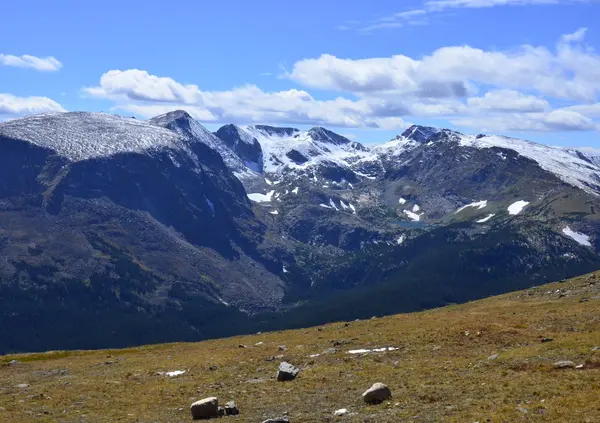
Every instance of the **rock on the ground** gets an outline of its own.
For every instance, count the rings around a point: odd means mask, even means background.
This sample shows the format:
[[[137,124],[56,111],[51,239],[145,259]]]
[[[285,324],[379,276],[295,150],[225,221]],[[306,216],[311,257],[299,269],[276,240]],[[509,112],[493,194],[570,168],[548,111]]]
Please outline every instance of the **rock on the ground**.
[[[382,383],[375,383],[374,385],[362,394],[363,399],[366,403],[371,404],[378,404],[392,397],[391,391],[389,387]]]
[[[190,407],[190,411],[193,419],[205,419],[219,416],[219,410],[218,401],[217,397],[210,397],[194,402]]]
[[[278,351],[285,351],[287,350],[287,346],[283,345],[279,345],[281,346],[278,346]]]
[[[282,362],[279,367],[277,379],[279,381],[291,381],[295,379],[300,371],[300,369],[287,362]]]
[[[286,416],[282,416],[284,417],[281,417],[270,419],[265,420],[261,423],[289,423],[289,418]]]
[[[492,361],[498,358],[499,355],[498,354],[494,354],[488,357],[489,362],[490,361]]]
[[[565,360],[561,360],[563,361],[559,361],[554,364],[554,368],[559,369],[564,369],[575,368],[576,366],[574,362],[573,361]]]
[[[342,416],[348,413],[348,410],[344,408],[345,409],[340,409],[335,411],[334,414],[334,416]]]
[[[23,384],[19,384],[15,385],[15,388],[22,389],[26,389],[30,387],[30,385],[25,383],[21,383]]]
[[[234,401],[230,401],[225,404],[225,408],[224,408],[226,416],[227,415],[237,415],[240,413],[238,408]]]
[[[14,366],[20,364],[20,361],[16,360],[12,360],[7,364],[10,366]]]

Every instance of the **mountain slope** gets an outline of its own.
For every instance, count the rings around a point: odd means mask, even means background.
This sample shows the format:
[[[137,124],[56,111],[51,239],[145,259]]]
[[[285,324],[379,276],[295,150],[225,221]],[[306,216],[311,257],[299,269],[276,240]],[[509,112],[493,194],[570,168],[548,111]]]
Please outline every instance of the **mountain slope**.
[[[242,185],[225,165],[220,155],[199,138],[179,134],[152,124],[100,114],[67,113],[12,121],[0,125],[0,248],[1,300],[5,316],[0,350],[92,347],[218,336],[232,317],[241,327],[246,316],[238,310],[255,311],[275,309],[283,296],[283,283],[278,275],[283,265],[269,253],[265,240],[266,226],[255,218]],[[211,316],[220,316],[224,326],[210,324]],[[98,327],[90,338],[90,325]]]
[[[173,340],[196,340],[267,329],[297,327],[329,321],[437,307],[522,288],[600,268],[600,196],[595,193],[596,163],[592,153],[569,150],[560,170],[551,150],[509,139],[522,150],[496,144],[496,137],[472,137],[442,129],[413,126],[387,144],[367,147],[320,127],[304,131],[260,125],[245,127],[227,125],[213,134],[183,111],[174,111],[144,122],[104,114],[70,113],[32,117],[0,124],[0,303],[7,323],[0,328],[0,351],[117,346]]]
[[[140,421],[180,422],[190,419],[188,406],[195,400],[215,395],[221,404],[234,399],[240,411],[239,421],[257,422],[287,414],[291,422],[340,421],[357,422],[440,421],[459,422],[492,421],[594,422],[600,420],[597,402],[600,371],[600,329],[597,312],[600,299],[600,277],[599,273],[476,302],[419,313],[334,324],[299,330],[268,333],[189,344],[167,344],[122,350],[54,352],[1,357],[0,383],[4,394],[0,396],[0,412],[4,421],[29,422],[32,414],[39,422],[80,421],[82,416],[99,423],[136,419]],[[365,405],[360,395],[375,382],[383,382],[392,389],[393,400],[374,406]],[[283,359],[301,367],[297,380],[284,383],[275,381],[277,367]],[[576,368],[555,369],[555,362],[570,360]],[[334,417],[334,410],[348,409],[345,417]],[[383,352],[368,352],[378,348],[386,348]]]

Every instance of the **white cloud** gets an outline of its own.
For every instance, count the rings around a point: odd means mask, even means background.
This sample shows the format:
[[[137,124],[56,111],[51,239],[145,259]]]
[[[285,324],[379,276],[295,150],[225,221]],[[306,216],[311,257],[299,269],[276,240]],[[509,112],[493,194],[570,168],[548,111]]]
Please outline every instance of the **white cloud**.
[[[193,104],[198,101],[198,96],[199,91],[197,85],[184,85],[177,82],[171,78],[151,75],[146,71],[137,69],[130,69],[125,71],[117,70],[112,70],[102,75],[100,81],[100,86],[95,87],[85,88],[83,91],[92,96],[109,98],[113,99],[126,98],[134,100],[147,101],[170,102],[177,102],[185,104]]]
[[[428,16],[437,14],[439,15],[447,10],[468,8],[473,9],[490,8],[504,6],[525,6],[548,5],[571,5],[595,2],[599,0],[429,0],[424,2],[421,8],[399,12],[385,16],[373,21],[361,22],[357,22],[351,26],[346,24],[337,27],[344,30],[357,29],[363,32],[369,32],[382,29],[399,28],[408,25],[424,24],[429,23]]]
[[[544,95],[562,99],[594,101],[600,92],[600,56],[592,50],[573,41],[583,39],[583,32],[578,31],[579,35],[566,36],[572,42],[559,41],[554,52],[544,47],[525,45],[512,51],[488,51],[468,46],[455,46],[443,47],[420,59],[401,55],[386,57],[359,59],[345,59],[326,54],[316,58],[297,61],[288,77],[305,86],[328,90],[349,92],[361,95],[374,95],[382,92],[393,93],[399,96],[412,96],[426,98],[465,97],[479,85],[492,86],[500,89],[531,90]]]
[[[62,63],[52,56],[44,57],[43,58],[30,55],[15,56],[13,55],[0,54],[0,65],[24,68],[31,68],[40,71],[57,71],[62,67]]]
[[[550,108],[548,101],[531,95],[527,95],[513,90],[496,90],[487,92],[483,97],[474,97],[467,100],[468,106],[473,109],[477,109],[482,111],[513,112],[541,112]]]
[[[561,38],[561,42],[565,43],[574,42],[582,42],[584,39],[588,29],[584,27],[578,29],[578,30],[571,34],[564,34]]]
[[[454,46],[442,47],[423,57],[414,58],[404,55],[358,59],[346,59],[327,54],[297,61],[290,72],[284,71],[283,77],[307,87],[341,93],[336,97],[320,101],[304,88],[269,92],[254,85],[247,85],[224,91],[205,91],[193,84],[184,84],[169,77],[157,76],[140,69],[112,70],[102,75],[98,85],[83,89],[90,96],[110,99],[115,102],[114,109],[151,117],[174,109],[185,108],[198,120],[209,122],[263,123],[320,125],[337,127],[399,129],[406,127],[406,120],[421,117],[446,119],[457,125],[492,131],[576,131],[600,129],[596,119],[600,117],[600,56],[590,47],[584,44],[585,29],[560,37],[554,49],[525,45],[509,51],[489,51],[468,46]]]
[[[400,116],[380,116],[375,113],[369,103],[364,100],[352,100],[341,97],[324,101],[314,99],[307,91],[294,89],[274,92],[266,92],[252,84],[226,91],[202,91],[195,85],[184,85],[168,77],[159,77],[137,69],[112,70],[101,76],[99,86],[84,88],[84,92],[89,96],[112,99],[116,102],[115,109],[132,112],[145,117],[151,117],[173,109],[182,108],[189,111],[193,116],[202,121],[253,123],[285,123],[327,125],[341,127],[364,127],[394,129],[404,128],[406,125]]]
[[[590,118],[600,118],[600,103],[595,103],[593,104],[588,104],[572,106],[567,108],[567,110],[571,110],[579,113]]]
[[[463,117],[451,120],[452,124],[462,127],[466,127],[481,131],[504,132],[504,131],[527,132],[546,132],[581,131],[600,130],[600,125],[592,120],[578,113],[564,109],[560,109],[545,113],[519,113],[490,116],[473,116]]]
[[[432,0],[425,3],[429,10],[433,10],[438,11],[451,8],[488,8],[500,6],[517,6],[540,5],[565,4],[583,3],[587,0]]]
[[[65,110],[61,105],[46,97],[19,97],[5,93],[0,93],[0,118],[15,117],[24,115],[54,112],[64,112]]]

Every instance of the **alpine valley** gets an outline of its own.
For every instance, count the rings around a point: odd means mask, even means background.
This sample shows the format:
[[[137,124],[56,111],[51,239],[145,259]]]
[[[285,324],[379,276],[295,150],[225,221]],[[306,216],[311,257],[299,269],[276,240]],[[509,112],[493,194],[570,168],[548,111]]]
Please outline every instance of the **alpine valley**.
[[[0,310],[0,353],[57,349],[117,347],[180,340],[196,340],[427,309],[467,301],[550,282],[600,269],[600,151],[558,148],[494,135],[468,135],[445,129],[413,126],[385,144],[363,145],[319,126],[307,131],[282,127],[225,125],[213,134],[183,111],[176,111],[145,121],[98,113],[74,112],[33,116],[0,123]]]

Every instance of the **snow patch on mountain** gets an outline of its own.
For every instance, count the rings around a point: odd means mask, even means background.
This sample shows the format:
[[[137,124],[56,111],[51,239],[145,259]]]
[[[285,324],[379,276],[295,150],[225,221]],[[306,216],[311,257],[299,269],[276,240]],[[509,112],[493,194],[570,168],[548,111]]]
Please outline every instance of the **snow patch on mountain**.
[[[409,210],[404,210],[404,212],[411,220],[416,221],[420,221],[422,215],[420,215],[416,213]]]
[[[568,226],[567,226],[562,230],[563,234],[572,239],[579,244],[583,246],[592,247],[592,245],[590,241],[590,236],[587,235],[579,232],[574,231]]]
[[[487,207],[487,200],[482,200],[484,201],[475,202],[468,204],[458,209],[455,213],[456,215],[467,208],[472,208],[470,207],[476,208],[480,210],[486,207]]]
[[[496,214],[490,214],[486,217],[476,221],[476,223],[485,223],[492,219],[495,215]]]
[[[265,202],[271,202],[275,193],[274,189],[266,194],[259,193],[255,193],[247,194],[248,198],[252,201],[260,203]]]
[[[510,215],[516,215],[520,214],[525,207],[531,203],[521,200],[512,204],[508,207],[508,211]]]

